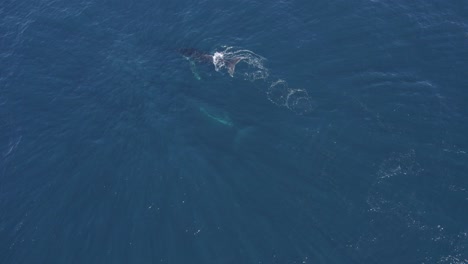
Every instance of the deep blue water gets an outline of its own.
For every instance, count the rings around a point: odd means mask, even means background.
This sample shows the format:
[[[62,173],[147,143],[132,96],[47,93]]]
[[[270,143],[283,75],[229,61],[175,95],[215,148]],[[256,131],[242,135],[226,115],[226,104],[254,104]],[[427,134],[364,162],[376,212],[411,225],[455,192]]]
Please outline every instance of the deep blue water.
[[[394,263],[468,263],[468,1],[388,0],[229,1],[125,1],[1,0],[0,11],[0,263]],[[232,78],[225,68],[183,57],[178,49],[193,48],[210,55],[227,50],[247,55],[237,65]],[[256,59],[249,66],[248,58]]]

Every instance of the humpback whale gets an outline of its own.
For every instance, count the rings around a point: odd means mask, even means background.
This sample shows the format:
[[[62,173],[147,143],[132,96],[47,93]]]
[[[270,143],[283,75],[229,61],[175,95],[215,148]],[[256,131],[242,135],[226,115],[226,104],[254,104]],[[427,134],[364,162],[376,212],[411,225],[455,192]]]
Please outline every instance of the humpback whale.
[[[215,66],[215,69],[218,69],[222,67],[226,67],[231,77],[233,78],[236,64],[240,62],[243,58],[224,58],[224,54],[221,52],[216,52],[212,55],[213,54],[208,54],[197,49],[193,48],[183,48],[178,50],[178,52],[187,59],[192,62],[193,61],[199,63],[211,64]]]

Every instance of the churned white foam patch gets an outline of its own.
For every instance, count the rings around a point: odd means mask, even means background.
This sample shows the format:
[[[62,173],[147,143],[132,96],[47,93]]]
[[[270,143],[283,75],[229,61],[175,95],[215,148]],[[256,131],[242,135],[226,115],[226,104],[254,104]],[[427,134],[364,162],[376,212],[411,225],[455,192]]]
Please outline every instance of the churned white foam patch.
[[[224,59],[224,54],[220,52],[215,52],[213,56],[213,63],[215,67],[215,70],[218,71],[225,66]]]

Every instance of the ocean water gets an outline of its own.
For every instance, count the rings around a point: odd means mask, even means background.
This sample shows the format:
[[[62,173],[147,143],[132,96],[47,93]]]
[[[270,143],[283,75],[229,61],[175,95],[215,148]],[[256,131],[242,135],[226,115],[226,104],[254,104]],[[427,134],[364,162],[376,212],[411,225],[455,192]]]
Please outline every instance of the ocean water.
[[[279,263],[468,263],[468,1],[404,0],[212,1],[123,1],[1,0],[0,5],[0,263]]]

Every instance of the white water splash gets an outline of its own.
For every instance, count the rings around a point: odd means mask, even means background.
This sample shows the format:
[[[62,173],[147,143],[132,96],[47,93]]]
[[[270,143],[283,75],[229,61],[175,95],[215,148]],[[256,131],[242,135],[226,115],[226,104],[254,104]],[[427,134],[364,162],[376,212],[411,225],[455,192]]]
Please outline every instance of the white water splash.
[[[231,77],[238,76],[242,76],[244,79],[252,81],[260,79],[267,79],[269,75],[269,70],[263,65],[266,59],[259,55],[249,50],[243,49],[237,49],[233,47],[227,47],[225,46],[223,51],[218,51],[213,54],[213,63],[217,72],[221,71],[226,69]]]

